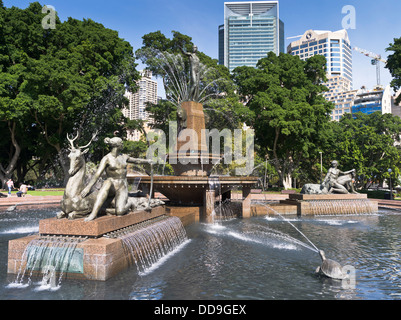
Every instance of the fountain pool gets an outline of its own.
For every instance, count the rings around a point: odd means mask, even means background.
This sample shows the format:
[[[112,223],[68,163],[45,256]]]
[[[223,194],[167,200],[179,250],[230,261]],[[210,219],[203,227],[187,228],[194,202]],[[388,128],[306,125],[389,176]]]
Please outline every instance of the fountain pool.
[[[41,279],[34,279],[29,286],[13,287],[16,275],[7,273],[7,263],[8,241],[39,232],[39,220],[54,217],[57,211],[43,209],[39,211],[20,211],[0,213],[0,300],[12,299],[94,300],[112,299],[125,300],[175,299],[179,300],[196,299],[214,300],[249,299],[309,299],[329,300],[336,299],[384,299],[388,300],[401,299],[400,233],[401,227],[401,212],[385,211],[369,215],[320,216],[287,218],[330,257],[344,265],[350,265],[356,268],[356,282],[354,288],[343,288],[341,281],[323,278],[315,275],[315,269],[321,262],[320,258],[310,245],[288,224],[279,217],[260,216],[244,220],[234,219],[212,224],[195,223],[185,228],[189,239],[147,271],[138,274],[135,265],[105,282],[63,279],[57,288],[51,288],[41,285]]]

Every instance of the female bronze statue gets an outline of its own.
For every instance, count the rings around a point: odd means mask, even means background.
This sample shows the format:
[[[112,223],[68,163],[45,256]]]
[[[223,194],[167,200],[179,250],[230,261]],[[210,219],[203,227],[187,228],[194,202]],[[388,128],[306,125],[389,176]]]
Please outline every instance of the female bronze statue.
[[[84,199],[88,194],[93,186],[105,171],[107,177],[98,193],[94,206],[90,215],[84,221],[90,221],[96,218],[102,206],[109,196],[113,196],[115,204],[115,215],[121,216],[127,213],[132,205],[128,196],[127,169],[127,163],[145,163],[152,164],[151,160],[133,158],[128,155],[121,153],[123,146],[123,142],[121,138],[118,137],[108,138],[104,140],[112,149],[101,161],[97,171],[87,186],[82,191],[81,195]]]

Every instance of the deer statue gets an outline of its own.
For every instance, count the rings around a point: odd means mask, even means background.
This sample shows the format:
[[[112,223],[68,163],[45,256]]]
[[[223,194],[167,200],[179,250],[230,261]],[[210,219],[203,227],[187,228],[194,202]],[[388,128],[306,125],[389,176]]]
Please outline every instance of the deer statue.
[[[63,198],[61,202],[61,210],[63,210],[56,215],[58,219],[64,218],[73,219],[81,218],[91,213],[96,197],[96,191],[91,193],[86,197],[82,199],[81,193],[85,186],[86,168],[86,164],[84,155],[88,152],[88,148],[98,133],[96,132],[88,144],[84,146],[75,147],[74,142],[79,138],[79,132],[76,137],[71,139],[67,133],[67,138],[70,144],[70,152],[68,156],[70,160],[69,179],[66,186]]]

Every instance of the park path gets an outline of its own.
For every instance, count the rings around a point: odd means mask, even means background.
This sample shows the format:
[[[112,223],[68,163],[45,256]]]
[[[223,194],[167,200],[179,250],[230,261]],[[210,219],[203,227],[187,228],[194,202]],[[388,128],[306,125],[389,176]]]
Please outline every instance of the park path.
[[[10,197],[4,197],[0,198],[0,213],[8,210],[10,207],[17,206],[18,209],[24,209],[33,208],[38,209],[52,207],[58,207],[63,196],[32,196],[28,194],[24,197],[18,197],[14,194]]]

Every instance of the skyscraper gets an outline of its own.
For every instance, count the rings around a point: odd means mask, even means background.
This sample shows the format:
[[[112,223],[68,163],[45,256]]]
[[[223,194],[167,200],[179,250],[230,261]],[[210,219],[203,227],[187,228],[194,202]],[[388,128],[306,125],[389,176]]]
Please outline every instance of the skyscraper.
[[[343,113],[352,113],[353,102],[357,94],[357,90],[352,90],[353,86],[352,63],[352,52],[349,38],[346,30],[341,30],[333,32],[329,31],[313,30],[307,30],[298,40],[291,43],[287,48],[287,53],[298,56],[304,61],[309,58],[316,55],[321,55],[326,58],[327,68],[327,76],[328,80],[325,84],[329,90],[323,94],[327,101],[335,102],[335,108],[331,115],[331,119],[337,121],[342,118]]]
[[[229,68],[230,72],[235,68],[239,66],[248,66],[255,67],[258,61],[265,56],[271,51],[278,55],[280,52],[284,52],[284,24],[279,18],[279,5],[278,1],[248,1],[244,2],[224,2],[224,25],[219,26],[219,63],[224,65]]]
[[[330,80],[325,84],[328,86],[329,90],[328,94],[352,90],[352,52],[349,38],[346,30],[340,30],[335,32],[315,30],[308,30],[302,35],[300,39],[291,43],[287,48],[288,54],[297,55],[304,61],[314,55],[323,55],[327,61],[327,78]]]
[[[128,107],[123,109],[123,115],[131,120],[138,119],[149,121],[149,116],[145,110],[147,101],[156,104],[157,102],[157,82],[154,80],[152,80],[152,72],[148,70],[140,70],[141,78],[137,83],[139,87],[138,91],[134,93],[129,93],[127,92],[125,96],[129,99],[129,103]],[[138,141],[140,138],[140,131],[129,131],[128,134],[128,139],[131,140]],[[145,130],[147,129],[145,126]]]

